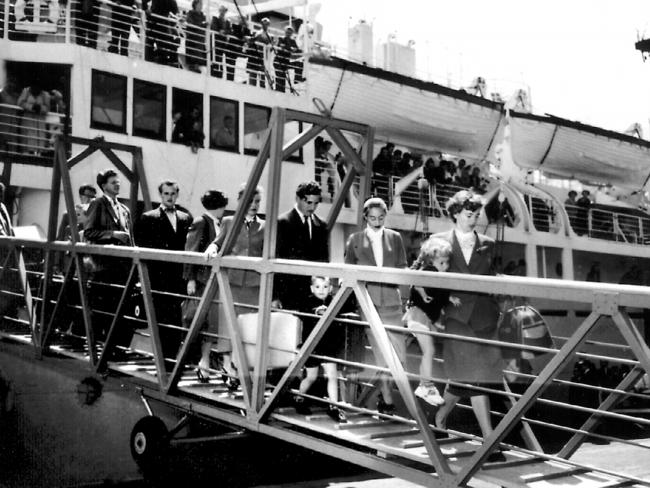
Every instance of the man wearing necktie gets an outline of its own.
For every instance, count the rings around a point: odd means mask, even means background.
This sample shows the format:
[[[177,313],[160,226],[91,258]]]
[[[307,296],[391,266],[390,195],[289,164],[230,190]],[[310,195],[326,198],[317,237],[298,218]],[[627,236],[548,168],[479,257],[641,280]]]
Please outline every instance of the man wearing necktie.
[[[329,262],[329,237],[326,223],[314,213],[321,200],[321,189],[319,184],[314,181],[301,183],[297,188],[294,208],[278,217],[276,257],[284,259],[294,259],[323,262]],[[274,285],[274,295],[277,304],[286,309],[294,310],[299,309],[310,294],[311,276],[289,275],[277,275]]]
[[[89,244],[131,246],[133,241],[130,210],[116,199],[120,192],[121,182],[116,170],[107,169],[98,173],[96,181],[104,196],[92,200],[88,207],[84,238]],[[111,283],[125,285],[131,264],[130,260],[104,256],[92,256],[94,267],[89,294],[91,307],[93,311],[92,320],[96,341],[105,339],[123,289],[110,286]],[[115,343],[125,348],[129,346],[134,332],[123,323],[117,323]],[[114,357],[119,356],[119,351],[115,351]]]
[[[160,198],[160,206],[153,210],[143,213],[135,229],[135,236],[136,246],[176,251],[185,250],[186,237],[192,222],[191,216],[177,207],[176,202],[179,195],[179,186],[175,181],[165,180],[158,187]],[[182,297],[175,296],[185,294],[185,285],[183,279],[183,265],[179,263],[173,263],[165,261],[148,261],[148,266],[156,316],[159,327],[164,358],[175,358],[182,339],[182,333],[173,329],[166,325],[181,326],[181,307]],[[171,369],[175,363],[166,360],[166,366]]]

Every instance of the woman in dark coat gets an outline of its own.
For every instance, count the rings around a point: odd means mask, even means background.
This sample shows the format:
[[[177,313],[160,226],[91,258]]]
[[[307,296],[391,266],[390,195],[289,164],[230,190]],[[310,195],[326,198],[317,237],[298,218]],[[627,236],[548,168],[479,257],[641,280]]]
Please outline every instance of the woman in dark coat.
[[[448,272],[484,275],[494,275],[493,263],[495,243],[490,237],[480,234],[475,230],[483,204],[481,197],[471,191],[463,190],[456,193],[448,202],[446,207],[450,217],[455,224],[452,230],[434,235],[448,241],[452,247]],[[443,352],[445,371],[451,382],[460,382],[473,386],[488,387],[501,381],[503,362],[500,349],[486,344],[445,338]],[[460,302],[459,306],[447,307],[445,318],[445,333],[466,336],[470,338],[497,340],[497,324],[499,316],[499,307],[495,296],[481,293],[454,291]],[[444,394],[445,403],[436,414],[436,425],[441,428],[446,428],[446,420],[456,404],[461,397],[469,397],[484,438],[490,435],[493,430],[490,417],[490,401],[485,392],[469,387],[464,387],[449,383]],[[498,451],[491,454],[490,461],[497,461],[503,459],[503,454]]]

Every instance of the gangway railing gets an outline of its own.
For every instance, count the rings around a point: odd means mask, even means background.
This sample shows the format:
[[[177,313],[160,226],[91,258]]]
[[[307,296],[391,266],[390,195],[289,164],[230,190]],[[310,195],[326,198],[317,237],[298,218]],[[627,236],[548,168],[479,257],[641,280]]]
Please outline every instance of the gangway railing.
[[[285,440],[428,486],[465,486],[475,478],[504,486],[531,486],[549,479],[577,486],[649,486],[647,479],[622,466],[601,464],[608,456],[580,460],[578,448],[594,438],[645,456],[648,421],[643,378],[650,369],[650,350],[627,310],[647,306],[650,290],[644,287],[522,278],[441,273],[277,259],[275,253],[283,160],[324,130],[345,153],[346,171],[326,222],[331,230],[357,175],[361,176],[356,213],[370,187],[368,164],[372,160],[373,132],[370,127],[275,107],[266,135],[218,257],[208,260],[201,254],[119,246],[99,246],[83,243],[73,234],[74,243],[54,242],[60,180],[73,228],[76,224],[68,169],[92,152],[100,151],[133,182],[143,181],[140,150],[99,140],[84,141],[89,147],[67,160],[59,137],[47,241],[0,237],[0,335],[34,349],[37,358],[45,354],[75,358],[82,367],[127,378],[143,389],[143,397],[157,399],[182,411]],[[552,332],[558,345],[522,342],[517,335],[466,337],[442,331],[420,332],[440,342],[461,341],[503,349],[503,356],[513,360],[503,372],[504,386],[449,380],[438,356],[431,378],[416,373],[420,355],[413,345],[405,359],[398,356],[388,336],[389,332],[411,338],[411,332],[403,327],[383,324],[367,291],[367,283],[436,287],[456,291],[520,297],[519,301],[578,302],[591,306],[591,313],[581,322],[563,324]],[[479,435],[473,422],[456,421],[448,431],[430,423],[431,409],[414,395],[415,383],[423,380],[452,385],[493,397],[494,432]],[[331,328],[352,337],[344,351],[325,359],[339,365],[340,382],[345,386],[345,401],[332,402],[295,389],[292,382]],[[209,265],[209,278],[191,319],[174,323],[157,316],[159,301],[180,303],[193,297],[158,289],[150,278],[151,267],[163,264]],[[322,316],[275,308],[273,302],[276,275],[327,276],[338,285],[336,293]],[[260,258],[229,256],[252,196],[266,168],[268,190],[264,247]],[[150,419],[134,427],[132,451],[141,466],[156,456],[149,451],[177,431]],[[245,270],[260,275],[259,299],[249,304],[234,303],[230,270]],[[229,354],[236,368],[210,367],[207,384],[193,373],[198,365],[191,348],[199,339],[213,343],[213,354],[224,362]],[[600,361],[619,366],[619,375],[609,382],[570,376],[574,365]],[[320,411],[308,416],[293,409],[292,397],[301,396],[320,406],[334,405],[348,413],[348,423],[338,423]],[[378,375],[390,375],[398,409],[395,415],[374,407]],[[100,284],[91,264],[100,261],[124,268],[123,278]],[[284,123],[297,120],[309,123],[309,128],[284,145]],[[296,318],[317,320],[312,333],[300,345]],[[95,298],[108,288],[120,297],[113,308],[100,307]],[[201,326],[213,307],[220,311],[217,332],[204,331]],[[111,151],[118,146],[133,153],[133,171]],[[62,275],[54,275],[52,262],[58,252],[67,254]],[[364,138],[361,150],[353,147],[342,131],[355,131]],[[359,317],[343,316],[340,311],[353,296]],[[599,424],[616,422],[615,433],[595,431]],[[139,186],[131,184],[131,205],[135,204]],[[170,343],[170,330],[177,334],[178,343]],[[141,442],[152,434],[157,442]],[[461,413],[471,407],[465,404],[458,406]],[[221,383],[221,377],[238,382]]]
[[[647,306],[650,290],[643,287],[512,277],[479,276],[273,259],[224,256],[211,260],[212,272],[191,326],[157,323],[153,298],[161,293],[151,288],[147,269],[156,262],[206,264],[202,254],[1,238],[3,305],[2,337],[27,343],[42,353],[69,355],[98,372],[107,370],[134,378],[152,397],[180,407],[189,405],[201,415],[285,440],[429,486],[463,486],[473,478],[496,482],[504,486],[533,486],[537,482],[554,479],[577,486],[649,486],[647,478],[626,474],[626,466],[601,466],[596,458],[583,462],[572,458],[588,437],[633,451],[644,460],[649,447],[636,437],[647,437],[650,420],[646,417],[648,394],[635,388],[650,368],[650,350],[626,310]],[[382,324],[366,289],[367,283],[427,286],[469,292],[503,294],[591,304],[591,312],[557,347],[539,347],[509,341],[459,337],[443,332],[430,332],[437,341],[464,340],[537,355],[537,370],[504,372],[519,379],[503,389],[488,385],[456,384],[507,400],[511,406],[491,413],[498,422],[493,433],[482,439],[471,427],[457,426],[445,432],[427,421],[427,410],[412,393],[416,382],[422,379],[411,363],[399,361],[386,332],[409,334],[405,329]],[[290,385],[329,327],[358,327],[373,336],[379,347],[359,361],[326,358],[344,367],[361,369],[361,382],[372,385],[376,372],[390,373],[402,401],[397,415],[380,414],[359,395],[335,404],[349,412],[350,424],[336,424],[323,415],[301,416],[286,404],[285,394],[299,394]],[[304,344],[272,345],[270,314],[284,312],[271,307],[272,280],[264,280],[257,312],[259,338],[253,345],[244,340],[231,290],[228,271],[232,269],[249,270],[268,278],[278,274],[328,276],[339,283],[338,292]],[[191,344],[208,333],[201,332],[199,322],[218,292],[216,302],[224,309],[226,332],[217,334],[230,342],[241,386],[231,393],[217,383],[218,371],[214,371],[208,390],[190,376],[196,365],[189,353]],[[93,336],[92,319],[96,311],[88,309],[84,298],[93,283],[84,271],[75,271],[87,256],[116,258],[131,264],[132,273],[126,283],[116,285],[123,291],[120,304],[114,314],[112,328],[104,340]],[[122,357],[111,361],[108,353],[116,348],[111,332],[127,325],[122,321],[135,279],[140,282],[149,346],[129,344]],[[617,383],[609,386],[583,384],[565,377],[577,360],[603,360],[626,367]],[[44,302],[38,287],[43,274],[38,258],[47,252],[70,252],[71,260],[56,298]],[[85,324],[84,347],[75,348],[59,319],[65,306],[76,310]],[[183,331],[183,344],[175,357],[162,357],[161,332],[165,327]],[[268,375],[266,367],[272,350],[292,351],[292,360],[276,375]],[[339,310],[351,295],[357,300],[363,319],[339,318]],[[595,404],[570,404],[571,391],[598,392]],[[496,447],[507,455],[504,462],[485,462]],[[36,308],[52,306],[48,324],[40,321]],[[10,314],[6,307],[6,297],[21,300]],[[599,433],[595,427],[604,423],[618,426]],[[447,379],[440,371],[431,379],[443,385]],[[520,440],[513,440],[511,433],[527,426]],[[73,285],[78,292],[77,303],[66,290]],[[327,401],[307,394],[316,404],[327,405]],[[539,433],[540,429],[557,432],[550,438]],[[599,353],[594,353],[590,341],[599,341]],[[638,405],[626,412],[625,404]],[[446,432],[449,439],[436,438]]]

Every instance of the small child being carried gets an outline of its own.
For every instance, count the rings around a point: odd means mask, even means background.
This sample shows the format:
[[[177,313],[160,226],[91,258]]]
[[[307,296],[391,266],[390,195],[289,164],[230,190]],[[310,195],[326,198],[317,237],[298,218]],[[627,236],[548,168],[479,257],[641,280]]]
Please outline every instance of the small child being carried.
[[[306,393],[318,377],[319,366],[321,365],[327,379],[327,389],[328,397],[331,402],[338,402],[338,377],[337,364],[310,356],[305,363],[306,375],[302,380],[299,386],[299,393]],[[301,312],[319,315],[323,315],[330,303],[332,298],[331,294],[332,286],[329,277],[313,276],[311,280],[311,294],[299,310]],[[341,327],[336,324],[332,323],[312,352],[315,355],[333,357],[337,356],[344,348],[345,337]],[[319,320],[314,317],[303,317],[302,341],[304,344]],[[334,420],[341,423],[347,422],[346,413],[331,403],[327,410],[327,414]],[[296,412],[307,416],[311,413],[302,396],[297,395],[294,399]]]
[[[451,296],[448,290],[426,287],[411,286],[407,311],[404,316],[407,328],[412,331],[419,344],[422,351],[422,359],[420,365],[420,383],[414,394],[433,406],[440,406],[445,402],[431,379],[433,374],[433,367],[434,345],[433,336],[425,334],[435,329],[443,330],[440,318],[449,302],[455,306],[460,305],[460,300],[456,297]],[[418,270],[446,272],[449,266],[449,260],[452,250],[451,245],[446,240],[435,237],[431,237],[422,244],[419,255],[410,268]]]

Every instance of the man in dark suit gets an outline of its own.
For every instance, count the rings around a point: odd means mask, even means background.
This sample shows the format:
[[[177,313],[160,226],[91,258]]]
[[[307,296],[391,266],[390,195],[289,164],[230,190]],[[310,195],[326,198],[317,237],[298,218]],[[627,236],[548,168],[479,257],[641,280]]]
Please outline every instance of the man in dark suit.
[[[177,208],[176,203],[179,193],[179,186],[175,181],[165,180],[158,187],[161,203],[159,208],[143,213],[136,228],[136,244],[141,247],[180,251],[185,249],[186,237],[192,221],[189,214]],[[181,297],[175,296],[184,294],[183,267],[182,263],[172,263],[164,261],[150,261],[148,265],[151,287],[153,291],[154,305],[158,324],[165,324],[159,327],[164,358],[175,358],[182,339],[182,334],[175,329],[170,329],[167,325],[179,326],[181,322]],[[166,361],[167,367],[173,367],[175,363]]]
[[[96,182],[105,195],[94,200],[89,204],[87,220],[84,232],[84,238],[88,243],[104,245],[131,246],[133,242],[130,210],[117,199],[121,183],[118,174],[111,168],[98,173]],[[90,303],[93,311],[92,321],[96,341],[105,339],[123,290],[108,285],[117,284],[123,286],[126,282],[131,264],[130,260],[101,256],[92,256],[92,281],[89,292]],[[134,332],[122,324],[118,324],[114,344],[125,347],[129,346]]]
[[[325,222],[314,213],[321,199],[321,189],[317,182],[309,181],[298,185],[295,198],[296,203],[293,209],[279,216],[277,226],[277,237],[276,258],[293,259],[324,262],[329,262],[328,230]],[[310,293],[311,276],[283,275],[278,275],[274,287],[274,295],[284,309],[298,310]]]

